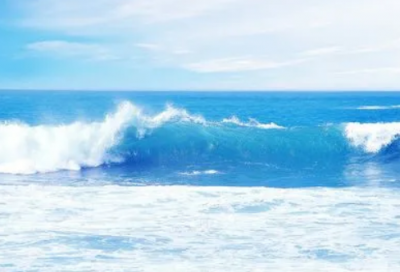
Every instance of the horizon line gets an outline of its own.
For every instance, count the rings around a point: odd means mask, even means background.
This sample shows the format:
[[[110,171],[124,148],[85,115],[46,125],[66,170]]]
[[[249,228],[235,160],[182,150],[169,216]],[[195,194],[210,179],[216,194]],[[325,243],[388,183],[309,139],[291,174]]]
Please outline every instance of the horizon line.
[[[274,89],[248,89],[250,90],[242,89],[179,89],[117,89],[85,89],[81,88],[77,89],[68,89],[32,88],[0,88],[0,92],[9,91],[29,91],[36,92],[40,91],[45,92],[182,92],[186,93],[195,92],[270,92],[268,93],[277,92],[314,92],[312,93],[321,92],[321,93],[328,92],[400,92],[400,88],[398,89],[386,89],[382,90],[376,89]]]

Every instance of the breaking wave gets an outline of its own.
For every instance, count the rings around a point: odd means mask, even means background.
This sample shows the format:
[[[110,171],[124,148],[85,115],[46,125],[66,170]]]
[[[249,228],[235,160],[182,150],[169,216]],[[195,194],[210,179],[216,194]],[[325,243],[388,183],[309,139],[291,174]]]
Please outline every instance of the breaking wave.
[[[253,118],[249,118],[249,121],[247,122],[243,122],[238,118],[235,116],[234,116],[230,118],[224,118],[222,121],[223,123],[232,124],[244,127],[253,127],[263,129],[284,129],[285,127],[277,125],[278,124],[272,123],[264,124],[260,122]]]
[[[123,131],[131,126],[135,126],[138,139],[143,138],[147,132],[160,126],[165,123],[173,120],[200,123],[205,122],[201,117],[191,116],[185,111],[168,106],[166,110],[155,116],[147,116],[143,114],[141,109],[129,102],[122,102],[115,113],[107,115],[103,121],[90,123],[77,122],[66,125],[49,126],[41,125],[37,126],[15,123],[6,123],[0,124],[0,173],[25,174],[63,170],[79,170],[83,167],[96,167],[108,162],[119,162],[124,159],[107,152],[112,148],[122,141]]]
[[[262,163],[283,167],[307,167],[311,165],[323,166],[338,163],[354,155],[388,152],[398,152],[396,142],[400,133],[400,123],[380,123],[372,124],[352,123],[318,127],[305,127],[287,128],[274,123],[262,123],[255,119],[249,119],[246,123],[235,117],[226,118],[219,121],[210,121],[199,115],[193,115],[185,110],[168,105],[163,112],[153,115],[148,115],[139,107],[130,102],[120,103],[116,111],[105,116],[104,120],[96,122],[76,122],[69,124],[32,126],[14,122],[5,122],[0,125],[0,173],[17,174],[31,174],[96,167],[106,164],[127,164],[131,165],[150,164],[161,165],[190,163],[194,164],[205,163],[212,165],[220,163]],[[203,172],[185,172],[181,175],[210,175],[220,173],[214,170]]]
[[[345,132],[346,136],[349,140],[353,146],[361,148],[366,152],[371,153],[376,153],[380,152],[383,148],[388,146],[398,139],[398,137],[400,134],[400,122],[395,122],[391,123],[348,123],[345,127]]]

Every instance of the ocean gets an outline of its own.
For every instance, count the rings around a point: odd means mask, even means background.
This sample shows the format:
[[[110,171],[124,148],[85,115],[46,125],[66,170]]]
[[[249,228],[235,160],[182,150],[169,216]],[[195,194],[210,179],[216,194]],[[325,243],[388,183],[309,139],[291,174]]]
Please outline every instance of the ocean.
[[[400,271],[400,92],[190,92],[0,91],[0,272],[33,271],[147,271],[201,272],[208,271],[372,271]]]

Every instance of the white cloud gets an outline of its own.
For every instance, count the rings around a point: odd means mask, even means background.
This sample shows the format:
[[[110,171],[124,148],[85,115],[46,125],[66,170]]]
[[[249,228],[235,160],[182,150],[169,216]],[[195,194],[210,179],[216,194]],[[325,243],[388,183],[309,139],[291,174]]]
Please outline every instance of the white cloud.
[[[400,67],[380,67],[376,68],[368,68],[356,70],[344,71],[337,74],[340,74],[345,75],[364,74],[400,74]]]
[[[305,56],[314,56],[329,55],[337,53],[341,51],[342,49],[341,47],[337,46],[333,46],[331,47],[326,47],[313,49],[302,52],[301,54]]]
[[[145,43],[138,43],[136,44],[135,45],[135,46],[141,48],[146,49],[152,51],[157,51],[162,50],[161,46],[157,44]]]
[[[27,49],[57,57],[66,57],[81,58],[100,61],[107,60],[114,60],[118,58],[111,53],[108,49],[100,45],[96,44],[88,44],[75,42],[71,42],[58,40],[52,40],[50,41],[44,41],[32,43],[27,45]]]
[[[106,29],[124,27],[132,27],[132,23],[136,22],[149,24],[162,23],[196,17],[221,8],[227,3],[238,1],[239,0],[209,0],[197,1],[175,0],[101,0],[93,1],[71,0],[67,1],[55,0],[30,0],[24,2],[28,16],[22,21],[27,25],[41,28],[52,29],[67,28],[72,29],[86,27],[93,27],[92,31],[97,32],[101,32]],[[102,26],[106,28],[98,29],[97,26]]]
[[[250,71],[261,70],[272,69],[298,64],[304,61],[302,59],[290,61],[282,62],[278,62],[248,57],[244,57],[240,58],[229,58],[208,60],[195,63],[188,64],[186,67],[187,69],[202,73],[225,72],[233,72]]]
[[[361,46],[361,47],[354,50],[352,50],[348,53],[354,54],[361,53],[359,54],[366,53],[386,52],[395,50],[395,51],[400,49],[400,38],[397,38],[392,40],[386,41],[380,41],[377,43],[366,46]]]
[[[22,3],[24,14],[20,21],[23,26],[64,35],[71,41],[78,36],[100,41],[95,44],[56,41],[40,42],[28,46],[31,50],[69,57],[86,57],[90,59],[104,59],[113,58],[116,51],[121,58],[129,59],[135,49],[148,58],[148,65],[187,70],[201,75],[219,73],[218,81],[231,82],[223,75],[252,71],[234,82],[235,86],[251,82],[255,88],[295,88],[303,86],[310,89],[355,88],[369,86],[400,87],[400,80],[393,76],[393,72],[400,68],[400,2],[396,0],[343,0],[331,1],[309,0],[206,0],[198,1],[176,0],[101,0],[93,1],[71,0],[15,0]],[[372,69],[379,69],[379,76],[363,77],[356,76]],[[266,79],[265,74],[270,75],[274,69],[274,77]],[[391,67],[383,69],[373,67]]]

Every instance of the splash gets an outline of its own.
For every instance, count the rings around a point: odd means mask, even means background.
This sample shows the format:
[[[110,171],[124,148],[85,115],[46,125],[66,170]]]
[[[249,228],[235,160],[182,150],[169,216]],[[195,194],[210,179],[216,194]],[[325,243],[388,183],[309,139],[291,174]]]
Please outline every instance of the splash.
[[[117,162],[124,159],[117,156],[112,156],[107,152],[122,140],[122,133],[128,126],[135,126],[137,133],[137,138],[142,138],[149,132],[167,122],[193,122],[200,123],[205,122],[202,117],[192,116],[186,111],[169,106],[162,112],[154,116],[145,115],[140,108],[129,102],[123,102],[118,107],[116,113],[108,114],[102,122],[94,122],[90,123],[78,122],[65,125],[49,126],[41,125],[37,126],[15,123],[6,123],[0,124],[0,173],[17,174],[28,174],[50,172],[62,170],[79,170],[84,167],[96,167],[108,162]]]
[[[376,153],[380,151],[385,147],[392,143],[400,134],[400,122],[395,122],[391,123],[349,123],[345,125],[345,134],[347,138],[354,147],[360,148],[369,153]]]
[[[0,173],[23,174],[30,174],[40,172],[46,172],[62,170],[78,170],[84,167],[95,167],[100,165],[107,160],[106,151],[118,142],[120,133],[140,110],[131,104],[127,103],[122,103],[114,114],[107,115],[103,122],[97,122],[89,123],[77,122],[68,125],[48,126],[29,126],[25,124],[9,123],[0,124],[0,140],[1,144],[0,161]]]

